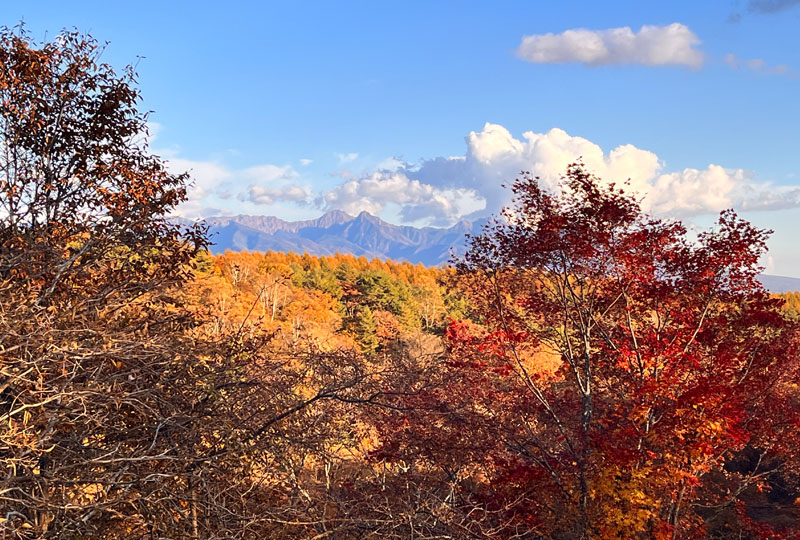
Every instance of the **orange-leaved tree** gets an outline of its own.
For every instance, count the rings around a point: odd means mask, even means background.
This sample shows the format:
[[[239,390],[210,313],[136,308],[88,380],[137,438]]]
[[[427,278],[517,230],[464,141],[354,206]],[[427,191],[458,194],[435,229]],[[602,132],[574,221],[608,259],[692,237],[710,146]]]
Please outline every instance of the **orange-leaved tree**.
[[[146,115],[138,111],[139,95],[132,69],[120,75],[99,60],[102,49],[92,38],[67,31],[49,43],[35,43],[22,31],[0,30],[0,536],[7,538],[261,538],[274,534],[297,499],[283,476],[295,472],[285,463],[327,437],[330,413],[310,409],[322,400],[356,400],[348,391],[365,378],[355,355],[318,354],[312,350],[276,355],[267,347],[271,336],[247,331],[246,320],[217,332],[206,306],[189,306],[194,262],[205,243],[202,227],[181,228],[166,217],[186,196],[186,176],[171,174],[162,160],[150,153],[146,143]],[[294,527],[304,536],[306,525],[302,521]]]
[[[186,332],[193,324],[175,302],[175,291],[191,277],[190,262],[204,242],[201,228],[182,229],[166,220],[165,214],[185,199],[184,177],[171,174],[145,147],[146,116],[136,111],[139,99],[132,69],[120,76],[99,60],[101,49],[94,40],[69,31],[51,43],[36,44],[21,30],[0,32],[0,359],[0,459],[4,465],[0,478],[0,529],[9,537],[73,538],[80,534],[121,535],[147,528],[180,507],[166,483],[184,457],[175,443],[190,423],[185,413],[197,397],[192,373],[187,368],[191,340]]]
[[[780,313],[781,301],[770,298],[757,281],[757,264],[769,235],[725,210],[714,229],[691,240],[681,222],[655,219],[642,211],[636,198],[588,173],[581,164],[570,165],[558,195],[545,190],[537,179],[525,174],[513,184],[514,204],[470,242],[468,253],[456,266],[478,316],[478,324],[455,322],[450,326],[448,359],[430,374],[418,393],[398,399],[403,415],[385,415],[375,424],[383,443],[375,458],[401,465],[406,476],[418,470],[451,486],[438,501],[439,519],[458,523],[450,534],[484,538],[695,538],[711,535],[750,537],[797,533],[800,522],[790,506],[795,493],[772,489],[795,468],[800,419],[796,381],[800,372],[798,327]],[[764,505],[787,506],[778,520],[765,519]]]

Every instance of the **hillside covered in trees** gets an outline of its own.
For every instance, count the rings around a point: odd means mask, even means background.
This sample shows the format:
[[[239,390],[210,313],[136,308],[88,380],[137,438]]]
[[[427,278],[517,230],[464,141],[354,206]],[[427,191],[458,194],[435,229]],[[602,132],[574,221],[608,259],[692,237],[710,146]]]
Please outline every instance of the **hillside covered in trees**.
[[[196,304],[212,308],[221,325],[240,324],[246,317],[249,322],[257,322],[263,329],[276,332],[289,342],[305,340],[324,348],[349,345],[366,354],[374,353],[397,337],[421,332],[442,335],[449,319],[462,317],[465,307],[463,299],[447,292],[445,281],[454,274],[451,270],[344,255],[324,257],[278,253],[227,252],[218,256],[203,255],[199,260],[199,271],[194,284],[197,291]]]
[[[450,321],[472,318],[479,320],[463,293],[453,289],[457,282],[455,269],[451,267],[428,267],[418,264],[340,254],[328,256],[275,252],[228,252],[217,255],[203,253],[198,257],[193,302],[200,306],[211,307],[221,327],[240,324],[246,319],[264,329],[277,332],[288,342],[306,341],[320,347],[351,346],[366,354],[388,347],[396,338],[422,335],[443,336]],[[773,295],[783,301],[782,312],[791,319],[800,319],[800,291]]]
[[[444,265],[465,254],[467,235],[479,234],[487,220],[483,218],[473,222],[464,220],[449,228],[416,227],[392,225],[367,212],[362,212],[357,216],[351,216],[339,210],[330,210],[317,219],[300,221],[287,221],[271,216],[254,216],[242,215],[222,217],[210,217],[202,220],[208,227],[209,249],[216,254],[232,251],[270,251],[304,253],[315,255],[332,255],[339,253],[424,264],[428,266]],[[759,279],[767,290],[778,294],[800,290],[800,279],[760,273]],[[182,220],[186,224],[192,224],[190,220]]]
[[[178,225],[169,216],[186,198],[187,176],[172,174],[142,139],[147,128],[132,68],[120,76],[99,60],[99,44],[76,31],[39,45],[21,31],[0,33],[0,322],[0,534],[13,540],[156,539],[647,539],[786,539],[800,536],[800,331],[797,295],[771,297],[756,279],[768,234],[725,210],[713,228],[692,239],[681,221],[655,219],[641,210],[638,200],[575,163],[566,169],[560,190],[551,193],[527,173],[512,183],[513,205],[468,241],[466,253],[451,267],[437,268],[343,255],[319,257],[271,252],[209,254],[202,224]]]

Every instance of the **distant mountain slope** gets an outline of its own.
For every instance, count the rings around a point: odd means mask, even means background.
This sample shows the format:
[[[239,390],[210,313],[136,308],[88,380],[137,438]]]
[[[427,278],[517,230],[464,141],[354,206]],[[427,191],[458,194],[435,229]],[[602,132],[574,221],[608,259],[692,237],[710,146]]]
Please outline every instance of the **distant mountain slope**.
[[[796,278],[781,276],[777,276],[762,274],[759,279],[765,288],[774,293],[783,293],[787,292],[800,291],[800,278]]]
[[[204,219],[209,226],[212,253],[220,253],[226,250],[272,251],[291,251],[316,255],[328,255],[336,252],[421,263],[427,265],[437,265],[448,262],[452,250],[463,254],[465,235],[480,229],[480,225],[463,221],[447,229],[428,227],[422,228],[392,225],[364,211],[355,217],[335,209],[314,220],[288,222],[275,217],[255,216],[214,217]]]
[[[422,228],[392,225],[364,211],[355,217],[338,210],[332,210],[317,219],[291,222],[270,216],[252,216],[212,217],[204,219],[208,223],[213,253],[220,253],[227,250],[240,251],[273,251],[307,253],[314,255],[329,255],[336,252],[388,259],[401,260],[428,265],[439,265],[449,261],[452,253],[463,254],[465,247],[465,235],[480,233],[482,223],[461,222],[449,228]],[[780,276],[762,275],[760,279],[767,290],[777,293],[800,290],[800,279]]]

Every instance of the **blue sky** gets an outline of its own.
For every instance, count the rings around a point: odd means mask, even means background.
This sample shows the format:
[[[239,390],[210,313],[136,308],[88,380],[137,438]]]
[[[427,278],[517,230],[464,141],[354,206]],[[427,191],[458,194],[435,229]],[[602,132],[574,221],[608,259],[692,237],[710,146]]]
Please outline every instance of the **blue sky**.
[[[117,67],[137,61],[145,108],[152,110],[152,147],[177,170],[190,170],[195,178],[190,202],[180,210],[187,217],[240,213],[276,215],[289,219],[315,217],[327,209],[368,210],[396,223],[443,225],[498,209],[508,197],[500,186],[522,168],[533,170],[553,184],[566,163],[582,155],[587,164],[609,180],[631,178],[650,212],[706,226],[720,209],[731,206],[759,226],[774,228],[768,272],[800,278],[800,248],[795,232],[800,224],[800,37],[800,0],[758,0],[687,2],[180,2],[105,2],[4,2],[0,8],[4,25],[24,20],[34,38],[51,37],[64,27],[75,27],[109,43],[104,59]]]

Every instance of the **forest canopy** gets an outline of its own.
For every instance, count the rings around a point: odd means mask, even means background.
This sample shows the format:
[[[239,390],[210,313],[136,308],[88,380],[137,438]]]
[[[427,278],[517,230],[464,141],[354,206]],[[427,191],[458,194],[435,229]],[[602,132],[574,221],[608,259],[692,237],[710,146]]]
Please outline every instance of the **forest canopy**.
[[[513,205],[470,241],[466,256],[443,269],[346,255],[323,257],[268,252],[209,255],[203,226],[178,226],[169,216],[186,198],[187,176],[173,175],[145,144],[146,121],[132,68],[118,74],[101,60],[102,47],[90,37],[69,31],[51,42],[36,43],[20,30],[3,30],[0,41],[0,533],[11,539],[368,539],[797,538],[800,533],[800,335],[797,293],[771,297],[756,279],[768,234],[725,210],[714,228],[691,240],[683,223],[647,216],[636,199],[577,163],[566,169],[560,192],[551,192],[527,172],[512,182]]]

